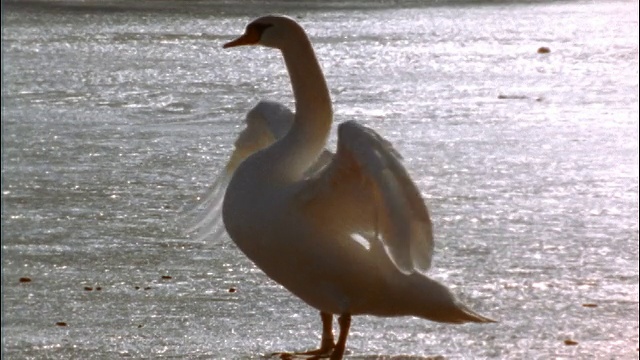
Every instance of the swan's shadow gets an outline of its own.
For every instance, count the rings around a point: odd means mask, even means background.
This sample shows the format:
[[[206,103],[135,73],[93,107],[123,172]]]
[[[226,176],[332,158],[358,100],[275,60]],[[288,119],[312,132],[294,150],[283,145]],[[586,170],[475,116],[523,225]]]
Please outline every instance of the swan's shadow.
[[[348,356],[344,358],[354,360],[444,360],[447,359],[443,356],[438,355],[430,356],[406,355],[356,355],[352,356]]]
[[[428,356],[408,355],[349,355],[345,354],[345,359],[350,360],[445,360],[446,357],[439,355]],[[295,355],[286,358],[292,360],[297,360],[310,359],[310,356],[300,355]],[[280,359],[280,355],[273,354],[262,357],[262,359]]]
[[[428,356],[406,355],[365,355],[361,356],[357,356],[347,358],[349,359],[368,360],[445,360],[446,358],[440,355]]]

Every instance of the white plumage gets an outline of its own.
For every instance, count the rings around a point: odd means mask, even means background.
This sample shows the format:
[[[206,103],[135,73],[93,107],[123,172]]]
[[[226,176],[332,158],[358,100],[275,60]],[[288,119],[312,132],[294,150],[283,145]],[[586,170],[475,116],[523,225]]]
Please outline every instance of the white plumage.
[[[323,149],[332,123],[331,99],[325,80],[306,33],[294,20],[281,16],[265,16],[248,24],[244,35],[224,47],[258,44],[279,49],[282,53],[291,79],[296,105],[295,115],[276,103],[260,103],[247,115],[247,128],[241,133],[221,183],[221,189],[228,183],[222,206],[223,224],[236,245],[265,273],[321,313],[323,324],[322,345],[314,354],[331,354],[332,359],[342,359],[352,315],[367,314],[382,316],[416,316],[435,321],[453,323],[494,321],[474,312],[458,302],[447,288],[424,274],[430,268],[433,251],[432,224],[424,202],[393,147],[373,130],[351,121],[339,124],[337,152],[333,155]],[[219,190],[205,204],[208,210],[196,226],[206,234],[213,230],[221,206],[214,200],[225,190]],[[332,314],[340,316],[340,336],[336,344],[331,330]]]

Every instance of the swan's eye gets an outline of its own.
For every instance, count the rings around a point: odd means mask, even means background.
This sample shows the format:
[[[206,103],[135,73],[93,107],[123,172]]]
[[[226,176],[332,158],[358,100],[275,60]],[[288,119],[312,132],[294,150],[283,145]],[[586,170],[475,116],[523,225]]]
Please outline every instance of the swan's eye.
[[[251,23],[247,28],[247,32],[250,32],[256,35],[257,35],[258,39],[260,39],[264,31],[268,28],[272,26],[273,26],[273,24],[265,23]]]
[[[244,34],[238,38],[234,40],[223,45],[223,48],[227,48],[245,45],[253,45],[258,44],[261,38],[264,31],[270,27],[274,24],[252,23],[247,26]]]

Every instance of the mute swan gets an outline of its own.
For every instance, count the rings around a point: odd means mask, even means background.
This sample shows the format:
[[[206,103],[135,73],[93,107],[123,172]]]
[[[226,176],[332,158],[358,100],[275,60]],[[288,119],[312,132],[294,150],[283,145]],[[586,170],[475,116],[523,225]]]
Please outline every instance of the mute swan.
[[[352,315],[367,314],[381,316],[416,316],[438,322],[455,323],[475,322],[484,323],[494,321],[474,312],[459,302],[448,288],[423,274],[430,268],[433,246],[431,223],[427,208],[394,149],[374,131],[351,121],[339,125],[337,152],[325,167],[309,176],[307,171],[322,152],[331,127],[333,113],[329,91],[309,39],[300,25],[290,18],[282,16],[265,16],[250,22],[242,36],[226,44],[224,48],[246,45],[260,45],[280,49],[289,73],[295,99],[295,115],[289,131],[273,144],[248,156],[234,171],[224,196],[222,211],[224,226],[236,245],[267,275],[320,312],[323,329],[320,349],[305,354],[341,359],[344,354]],[[338,340],[334,341],[332,326],[333,315],[337,315],[340,328]]]

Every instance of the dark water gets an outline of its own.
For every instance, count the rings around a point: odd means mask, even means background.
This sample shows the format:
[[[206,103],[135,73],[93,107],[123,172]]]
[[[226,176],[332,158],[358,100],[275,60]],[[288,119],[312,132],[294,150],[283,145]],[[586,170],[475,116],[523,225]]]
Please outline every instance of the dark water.
[[[431,6],[364,5],[267,3],[253,6],[238,2],[201,4],[164,2],[135,6],[5,6],[2,33],[3,70],[2,141],[2,353],[9,359],[214,358],[255,358],[275,351],[304,349],[318,344],[321,326],[317,314],[259,272],[226,237],[201,241],[183,235],[184,214],[206,191],[228,157],[246,112],[262,97],[292,104],[287,74],[278,54],[266,49],[221,50],[222,43],[239,34],[251,18],[272,11],[296,17],[310,33],[333,95],[337,122],[355,118],[378,130],[401,151],[433,214],[436,238],[433,277],[447,284],[476,310],[501,321],[494,325],[442,325],[411,318],[384,319],[356,317],[348,344],[353,358],[406,355],[454,358],[638,358],[638,5],[634,2],[593,2]],[[550,54],[537,54],[540,46],[550,47]]]

